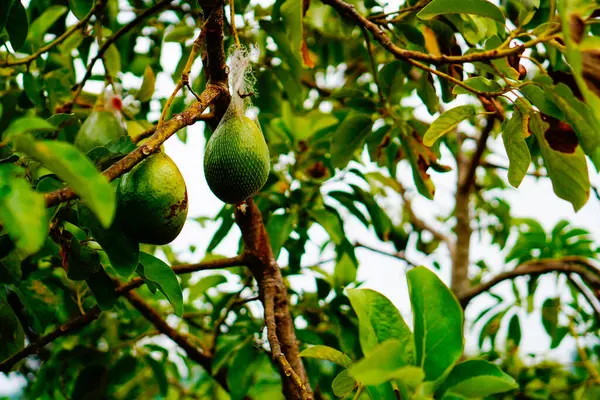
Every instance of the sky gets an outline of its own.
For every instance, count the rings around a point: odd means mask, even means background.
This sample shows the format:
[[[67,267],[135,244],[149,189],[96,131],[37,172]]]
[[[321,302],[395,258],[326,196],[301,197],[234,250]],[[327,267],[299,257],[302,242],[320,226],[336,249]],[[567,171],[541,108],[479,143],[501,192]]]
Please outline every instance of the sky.
[[[205,143],[202,122],[188,128],[187,143],[183,144],[175,134],[165,144],[165,151],[177,164],[185,179],[189,196],[189,209],[188,220],[182,232],[171,245],[184,263],[201,261],[209,242],[220,224],[207,221],[203,227],[192,219],[200,216],[214,217],[223,205],[208,188],[203,171],[203,155]],[[512,216],[538,219],[548,232],[560,220],[567,219],[575,226],[584,228],[591,232],[596,242],[600,237],[600,201],[592,194],[587,204],[576,214],[570,204],[556,197],[548,179],[537,180],[527,175],[519,189],[509,188],[500,195],[510,203]],[[388,297],[399,309],[410,326],[412,320],[405,276],[407,265],[400,260],[358,248],[357,253],[359,261],[358,280],[365,283],[360,287],[374,289]],[[551,274],[542,278],[542,284],[535,297],[535,312],[525,319],[520,350],[522,355],[535,354],[535,360],[549,359],[569,361],[574,350],[574,341],[566,338],[556,350],[549,351],[550,340],[541,326],[539,309],[546,298],[569,293],[563,280],[557,281]],[[400,164],[398,178],[409,191],[416,215],[445,232],[450,232],[455,220],[440,224],[436,217],[448,215],[453,209],[456,178],[454,171],[443,174],[431,172],[436,188],[435,200],[429,200],[417,194],[409,165],[405,161]],[[474,234],[471,243],[471,259],[473,263],[482,258],[495,273],[515,267],[504,263],[505,253],[496,246],[489,246],[490,237],[485,233],[481,238]],[[165,43],[160,61],[165,71],[158,74],[154,98],[168,97],[175,86],[170,76],[181,54],[177,44]],[[357,241],[388,252],[394,252],[393,246],[378,241],[372,229],[368,230],[345,210],[340,209],[345,221],[345,230],[351,242]],[[450,254],[443,244],[432,255],[426,256],[412,249],[410,243],[405,256],[415,263],[432,268],[435,259],[443,266],[438,274],[446,284],[450,284]],[[466,310],[466,353],[476,352],[480,324],[472,329],[471,322],[483,308],[492,304],[490,296],[481,295]],[[321,227],[315,225],[309,232],[313,245],[308,245],[303,265],[311,265],[332,255],[331,249],[320,256],[318,246],[327,236]],[[238,246],[239,232],[235,227],[214,252],[227,256],[235,256]],[[12,373],[8,379],[0,373],[0,396],[12,393],[24,384],[23,380]],[[495,154],[487,160],[507,167],[508,162],[501,139],[497,137],[488,142]],[[413,106],[415,116],[426,121],[434,120],[417,97],[413,95],[403,105]],[[315,283],[313,275],[290,277],[292,286],[314,291]],[[401,198],[392,196],[381,201],[391,215],[402,210]],[[509,282],[496,286],[493,291],[508,299],[514,298]],[[142,80],[130,74],[121,77],[125,88],[138,88]],[[334,87],[339,84],[339,75],[331,74],[318,79],[319,84]],[[448,151],[444,149],[440,163],[453,166],[453,160]],[[590,178],[593,186],[600,187],[600,176],[590,167]],[[153,99],[151,120],[160,116],[160,103]],[[345,187],[340,182],[323,185],[326,191]],[[85,89],[98,92],[103,87],[95,82],[90,82]],[[191,79],[197,76],[202,66],[198,59],[192,70]],[[281,266],[287,265],[287,254],[284,249],[278,260]],[[232,283],[221,285],[221,289],[235,289],[236,283],[232,277]],[[368,170],[375,170],[375,166],[368,163],[368,155],[362,154]],[[141,40],[136,45],[136,51],[143,51],[146,44]],[[77,65],[77,73],[80,78],[84,72],[84,65]],[[399,2],[392,2],[385,10],[397,9]],[[193,279],[198,279],[212,272],[198,272]],[[466,102],[461,94],[454,105]],[[189,250],[191,245],[198,249],[192,254]],[[124,13],[122,22],[132,17]],[[324,268],[334,269],[332,263]],[[94,72],[102,72],[100,65]],[[517,285],[525,286],[522,280]]]

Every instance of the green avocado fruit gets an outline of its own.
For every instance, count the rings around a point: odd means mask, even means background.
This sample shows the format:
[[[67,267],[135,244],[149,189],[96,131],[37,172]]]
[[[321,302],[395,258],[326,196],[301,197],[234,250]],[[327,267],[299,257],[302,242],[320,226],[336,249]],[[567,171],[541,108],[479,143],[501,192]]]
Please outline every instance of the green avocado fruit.
[[[182,229],[188,213],[188,200],[187,191],[184,179],[177,166],[170,157],[160,151],[149,156],[137,165],[129,172],[121,177],[117,191],[117,210],[116,221],[127,236],[133,240],[142,243],[158,245],[168,244],[178,236]]]
[[[74,145],[83,152],[86,153],[96,147],[103,146],[110,142],[127,135],[126,131],[112,112],[101,110],[93,110],[86,119],[82,125],[75,138]]]
[[[247,117],[243,116],[239,118],[235,117],[222,121],[210,138],[206,146],[204,162],[204,173],[210,189],[223,202],[231,204],[238,204],[243,202],[262,188],[266,182],[269,174],[270,164],[269,150],[261,131],[255,122]]]

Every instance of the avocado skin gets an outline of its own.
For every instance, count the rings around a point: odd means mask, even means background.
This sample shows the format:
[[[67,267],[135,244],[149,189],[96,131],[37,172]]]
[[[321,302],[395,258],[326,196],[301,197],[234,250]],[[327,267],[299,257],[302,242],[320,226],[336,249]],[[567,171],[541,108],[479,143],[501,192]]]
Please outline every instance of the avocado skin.
[[[168,244],[178,236],[184,225],[188,211],[188,199],[186,186],[182,174],[172,159],[162,152],[158,152],[149,156],[126,174],[122,176],[117,189],[117,210],[116,221],[127,236],[136,242],[158,245]]]

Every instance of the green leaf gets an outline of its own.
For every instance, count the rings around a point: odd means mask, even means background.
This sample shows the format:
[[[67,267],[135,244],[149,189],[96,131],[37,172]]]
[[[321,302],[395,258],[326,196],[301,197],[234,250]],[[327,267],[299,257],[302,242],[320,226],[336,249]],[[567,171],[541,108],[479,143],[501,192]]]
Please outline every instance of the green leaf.
[[[451,372],[437,393],[450,392],[457,395],[469,398],[477,398],[490,396],[495,394],[509,391],[518,388],[518,385],[512,377],[506,374],[496,365],[484,360],[468,360],[457,365]]]
[[[91,10],[94,4],[94,0],[69,0],[69,7],[75,16],[80,20],[84,18]]]
[[[0,164],[0,223],[21,253],[22,256],[27,256],[35,253],[42,248],[47,237],[49,220],[43,196],[33,191],[29,183],[23,176],[25,171],[11,164]]]
[[[419,193],[425,197],[432,200],[435,194],[435,186],[427,170],[433,156],[432,150],[424,145],[416,132],[412,131],[401,136],[401,142],[407,158],[411,166],[413,179]]]
[[[520,344],[522,335],[521,330],[520,320],[518,314],[514,314],[509,323],[508,330],[507,338],[512,341],[513,346],[519,346]]]
[[[74,280],[85,280],[89,279],[102,268],[99,255],[96,251],[86,246],[81,244],[77,238],[73,237],[70,243],[68,262],[67,278]]]
[[[140,252],[140,263],[143,267],[142,275],[144,279],[152,282],[157,285],[159,289],[167,298],[173,307],[176,315],[181,316],[183,313],[183,297],[181,288],[176,276],[172,269],[165,263],[161,260],[145,252]]]
[[[0,32],[2,32],[3,31],[6,24],[9,16],[9,12],[14,0],[6,0],[0,2]]]
[[[168,392],[169,384],[165,368],[165,363],[155,360],[149,353],[145,357],[146,362],[150,367],[153,372],[154,377],[155,381],[159,388],[159,392],[162,397],[166,396]]]
[[[457,299],[436,274],[424,267],[417,267],[407,273],[409,291],[413,310],[413,320],[416,356],[416,365],[422,367],[425,371],[427,381],[435,381],[444,376],[459,359],[463,350],[463,314],[462,309]]]
[[[275,214],[270,217],[267,226],[267,230],[271,245],[271,247],[276,260],[279,255],[281,249],[294,229],[294,224],[296,215],[294,213],[287,211],[283,214]]]
[[[480,76],[466,79],[463,83],[473,89],[483,92],[495,92],[501,90],[501,86],[495,81],[488,79],[484,77]],[[460,86],[456,85],[452,92],[455,94],[472,94],[472,92]]]
[[[337,215],[330,211],[326,209],[320,209],[316,210],[309,210],[309,215],[320,225],[326,230],[330,237],[333,242],[338,245],[345,239],[345,236],[341,222]]]
[[[89,277],[86,281],[96,300],[100,309],[104,311],[112,309],[118,297],[115,290],[115,284],[103,268],[101,268]]]
[[[534,113],[530,120],[530,128],[533,134],[536,136],[545,165],[551,180],[554,192],[560,198],[570,202],[573,206],[574,210],[577,211],[587,202],[590,192],[590,184],[585,156],[580,146],[578,144],[572,152],[564,151],[558,151],[553,149],[547,139],[547,132],[549,132],[549,125],[543,121],[538,113]]]
[[[531,108],[522,99],[518,99],[514,108],[512,117],[504,125],[502,137],[509,160],[508,179],[510,184],[515,187],[518,187],[524,178],[531,162],[531,156],[525,139],[529,134],[529,121]]]
[[[330,149],[332,165],[337,168],[344,169],[352,159],[355,152],[361,148],[366,138],[371,132],[373,124],[371,115],[357,112],[352,110],[339,126],[333,135],[334,139],[331,143]]]
[[[83,204],[78,204],[78,211],[80,226],[89,229],[94,238],[106,253],[110,261],[111,265],[119,275],[126,277],[130,276],[137,268],[139,261],[139,244],[126,236],[118,226],[114,224],[108,229],[103,228],[102,225],[98,219],[87,206]]]
[[[121,56],[119,51],[115,44],[111,44],[107,49],[103,57],[104,61],[104,65],[108,73],[111,77],[115,77],[121,70]]]
[[[37,160],[68,184],[92,210],[96,215],[104,227],[109,227],[114,217],[116,205],[115,192],[105,176],[99,173],[89,159],[72,145],[66,142],[48,141],[35,141],[30,135],[18,135],[13,138],[18,150]]]
[[[347,252],[344,252],[336,263],[333,276],[334,280],[334,284],[336,288],[342,288],[347,286],[356,280],[357,272],[358,267],[355,262],[350,256]]]
[[[43,131],[52,131],[57,128],[49,122],[45,120],[38,117],[22,117],[12,121],[3,134],[2,138],[6,140],[10,139],[14,135],[30,132]]]
[[[154,73],[152,69],[149,65],[146,65],[144,72],[143,80],[140,89],[136,94],[136,99],[142,102],[150,101],[155,90],[156,78]]]
[[[56,5],[52,5],[44,10],[44,12],[33,22],[29,28],[28,38],[30,43],[32,43],[37,46],[41,46],[42,45],[45,33],[56,23],[56,21],[68,11],[68,7]]]
[[[213,274],[215,275],[210,275],[203,278],[193,285],[189,286],[189,301],[191,302],[205,294],[208,289],[215,287],[223,283],[227,283],[227,279],[225,276],[218,274]]]
[[[8,18],[6,21],[5,29],[10,39],[11,45],[14,50],[19,50],[26,41],[28,33],[28,19],[26,11],[20,0],[14,0],[9,13]]]
[[[407,365],[406,358],[407,349],[403,343],[395,339],[391,339],[379,344],[367,355],[349,368],[349,374],[363,385],[378,385],[393,379],[405,379],[412,384],[421,382],[424,377],[424,373],[421,368]]]
[[[303,38],[303,25],[302,21],[303,15],[303,4],[302,0],[286,0],[280,8],[281,16],[286,29],[286,34],[288,38],[291,50],[300,57],[301,51],[301,45]]]
[[[332,389],[335,396],[342,398],[353,391],[357,388],[358,384],[354,378],[349,375],[349,370],[345,369],[338,374],[334,379],[332,383]]]
[[[496,20],[503,25],[505,24],[505,18],[501,10],[494,4],[486,0],[462,0],[458,2],[454,0],[433,0],[422,9],[417,15],[420,19],[431,19],[439,15],[452,14],[469,14],[478,15]]]
[[[318,359],[330,361],[343,367],[346,368],[350,367],[352,364],[352,360],[345,354],[335,349],[328,346],[320,345],[317,345],[306,348],[300,354],[301,357],[317,358]]]
[[[427,108],[428,112],[432,115],[438,112],[439,108],[439,99],[436,92],[431,74],[427,73],[423,73],[419,79],[417,89],[417,93]]]
[[[221,210],[215,219],[221,218],[222,220],[221,224],[215,233],[213,237],[209,243],[206,252],[211,254],[215,249],[222,241],[227,235],[233,226],[234,222],[233,212],[231,206],[227,204]]]
[[[423,143],[427,146],[431,147],[438,139],[456,128],[460,122],[475,115],[475,108],[471,105],[462,105],[464,106],[459,106],[447,111],[442,114],[433,122],[425,133],[423,139]]]
[[[3,321],[0,325],[0,343],[3,343],[0,347],[0,361],[3,361],[24,348],[25,340],[24,331],[20,322],[13,310],[8,303],[6,298],[5,291],[1,289],[0,294],[0,321]]]
[[[165,35],[164,40],[166,42],[170,42],[183,43],[189,39],[193,38],[194,32],[194,27],[189,26],[184,24],[181,24],[174,27],[170,32]]]
[[[541,312],[542,324],[544,328],[550,337],[554,338],[556,334],[558,326],[558,320],[561,303],[560,298],[547,298],[543,303]]]
[[[413,363],[414,357],[414,350],[413,335],[397,309],[388,298],[373,290],[367,289],[354,289],[346,291],[351,304],[358,317],[359,323],[359,338],[362,350],[365,355],[369,355],[377,345],[389,339],[394,339],[399,343],[403,350],[403,364]]]

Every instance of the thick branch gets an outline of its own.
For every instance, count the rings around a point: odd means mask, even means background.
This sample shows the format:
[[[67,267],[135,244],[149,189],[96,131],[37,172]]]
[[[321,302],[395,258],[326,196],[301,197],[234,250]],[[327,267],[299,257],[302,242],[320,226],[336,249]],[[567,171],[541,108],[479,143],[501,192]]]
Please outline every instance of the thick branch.
[[[160,126],[144,145],[138,147],[122,159],[115,163],[102,173],[111,181],[127,172],[138,163],[158,149],[168,138],[184,127],[190,125],[203,118],[202,115],[205,109],[213,102],[221,98],[227,94],[226,88],[222,86],[209,84],[200,96],[200,101],[195,102],[183,112],[175,116]],[[76,193],[70,188],[64,188],[45,194],[46,205],[50,207],[77,197]]]
[[[555,272],[579,275],[586,284],[593,290],[597,298],[600,294],[600,272],[584,258],[576,257],[567,257],[557,260],[552,259],[531,261],[518,266],[513,270],[504,272],[497,275],[489,281],[472,288],[458,296],[459,300],[464,308],[475,297],[489,290],[498,284],[504,281],[514,279],[521,276],[545,274]]]
[[[7,372],[11,370],[17,362],[31,355],[35,354],[46,345],[58,338],[72,333],[82,328],[97,319],[100,313],[100,309],[96,306],[90,310],[87,314],[79,316],[39,339],[26,347],[6,360],[0,362],[0,372]],[[176,274],[185,274],[203,270],[211,270],[244,265],[245,263],[245,255],[239,255],[239,256],[202,262],[195,264],[183,264],[178,266],[174,266],[173,269]],[[145,282],[140,278],[136,278],[114,289],[118,296],[128,293],[128,292],[141,286]]]
[[[236,208],[236,221],[241,231],[244,242],[248,265],[258,284],[260,297],[265,309],[265,321],[267,328],[267,335],[272,352],[272,356],[280,371],[284,393],[288,399],[314,399],[298,348],[293,320],[289,310],[288,295],[279,267],[275,261],[261,213],[251,197],[245,204],[245,209]]]
[[[436,55],[403,49],[395,45],[389,37],[382,31],[378,25],[370,21],[357,12],[354,6],[341,0],[320,0],[325,4],[330,5],[347,18],[355,22],[358,26],[363,27],[370,31],[374,37],[381,45],[398,59],[405,60],[416,60],[428,62],[434,64],[444,64],[453,63],[457,64],[470,62],[491,60],[504,57],[521,52],[526,48],[532,47],[540,43],[553,38],[553,34],[559,29],[548,32],[544,35],[532,40],[526,42],[520,46],[509,48],[496,49],[459,56]]]

